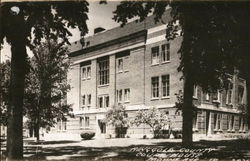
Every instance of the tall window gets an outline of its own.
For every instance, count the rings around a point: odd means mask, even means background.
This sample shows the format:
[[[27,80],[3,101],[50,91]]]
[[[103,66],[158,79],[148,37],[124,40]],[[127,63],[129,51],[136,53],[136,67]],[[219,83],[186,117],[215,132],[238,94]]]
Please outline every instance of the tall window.
[[[122,72],[123,70],[123,58],[119,58],[118,61],[118,72]]]
[[[84,107],[86,99],[85,97],[87,96],[83,95],[82,96],[82,104]]]
[[[109,107],[109,96],[104,96],[104,102],[105,100],[104,104],[104,107]]]
[[[125,102],[129,102],[130,98],[130,89],[125,89],[124,92],[124,100]]]
[[[91,78],[91,67],[89,65],[87,68],[87,78]]]
[[[163,62],[171,61],[170,60],[170,44],[169,43],[167,44],[162,45],[161,60]]]
[[[99,108],[103,108],[103,97],[101,96],[102,97],[98,97],[98,106]]]
[[[159,98],[159,77],[152,77],[152,81],[151,79],[152,83],[151,82],[152,85],[152,98]]]
[[[86,79],[90,79],[91,77],[91,67],[89,66],[84,66],[81,68],[82,72],[81,76],[83,80]]]
[[[243,86],[239,86],[238,89],[238,104],[243,104],[243,100],[244,88]]]
[[[67,119],[58,119],[57,123],[58,131],[66,131],[67,129]]]
[[[214,114],[214,130],[222,130],[222,114],[216,113],[218,114]]]
[[[218,102],[219,103],[221,98],[221,94],[219,90],[215,93],[214,92],[213,98],[213,102]]]
[[[104,108],[109,107],[109,96],[107,95],[103,96],[99,96],[98,99],[98,107],[100,108]]]
[[[87,117],[80,117],[80,126],[81,128],[85,128],[89,127],[89,117],[85,116]]]
[[[231,83],[229,83],[229,88],[228,86],[227,94],[226,103],[228,104],[232,104],[232,98],[233,88],[233,84]]]
[[[208,93],[206,93],[205,96],[206,101],[209,101],[210,99],[210,94]]]
[[[100,60],[99,63],[99,85],[104,85],[109,84],[109,60],[107,59],[103,60]]]
[[[85,117],[85,127],[89,127],[89,117]]]
[[[122,89],[118,90],[117,91],[117,102],[122,102]]]
[[[152,64],[154,65],[155,64],[159,64],[159,46],[155,47],[154,46],[151,50]]]
[[[193,118],[193,128],[194,130],[198,130],[198,118],[197,117],[198,113],[196,113]]]
[[[162,97],[165,97],[170,96],[170,76],[168,75],[163,75],[162,78]]]
[[[87,104],[89,108],[91,105],[91,94],[88,94],[88,99]]]
[[[195,85],[193,89],[193,98],[198,98],[198,87]]]

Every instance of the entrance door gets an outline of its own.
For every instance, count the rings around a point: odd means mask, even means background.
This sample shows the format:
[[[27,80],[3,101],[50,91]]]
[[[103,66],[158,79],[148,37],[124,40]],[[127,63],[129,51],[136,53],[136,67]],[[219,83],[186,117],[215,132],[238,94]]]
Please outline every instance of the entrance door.
[[[100,131],[101,137],[105,137],[106,131],[106,123],[102,120],[98,120],[98,124]]]

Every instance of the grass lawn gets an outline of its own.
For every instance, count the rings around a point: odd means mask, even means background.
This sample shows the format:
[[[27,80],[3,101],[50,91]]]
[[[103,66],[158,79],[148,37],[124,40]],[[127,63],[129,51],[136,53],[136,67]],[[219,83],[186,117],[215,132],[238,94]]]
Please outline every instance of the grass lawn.
[[[241,159],[250,160],[250,140],[238,140],[216,141],[203,141],[195,142],[193,147],[189,149],[182,148],[180,140],[149,139],[129,139],[125,138],[123,139],[111,139],[95,140],[73,141],[56,141],[44,142],[37,144],[31,142],[24,147],[24,155],[25,159],[30,160],[169,160],[173,159],[178,160],[207,160],[211,159],[226,160]]]

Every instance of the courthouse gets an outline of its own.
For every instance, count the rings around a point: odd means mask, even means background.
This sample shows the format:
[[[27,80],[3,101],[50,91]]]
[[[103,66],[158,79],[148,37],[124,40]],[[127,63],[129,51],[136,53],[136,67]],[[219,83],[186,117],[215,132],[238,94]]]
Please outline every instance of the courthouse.
[[[129,116],[132,120],[138,110],[147,109],[154,107],[159,109],[163,113],[171,118],[171,128],[174,130],[181,130],[182,126],[182,118],[181,111],[176,111],[175,104],[177,100],[176,95],[183,90],[183,80],[181,80],[182,73],[177,71],[180,61],[180,54],[178,53],[182,40],[181,34],[171,41],[166,41],[166,25],[170,18],[170,12],[168,9],[162,18],[164,22],[155,23],[154,16],[150,16],[141,22],[134,21],[127,24],[123,27],[118,27],[108,30],[106,30],[100,27],[95,29],[94,35],[85,38],[83,43],[77,41],[71,44],[69,56],[71,64],[70,70],[68,74],[68,81],[71,86],[71,89],[67,96],[67,102],[72,105],[74,117],[63,121],[59,121],[56,127],[51,130],[64,136],[77,136],[84,131],[95,131],[95,138],[109,138],[115,136],[114,128],[105,122],[105,115],[108,109],[119,104],[124,105]],[[193,129],[194,135],[209,136],[216,136],[242,134],[248,131],[247,121],[239,107],[246,105],[246,84],[245,80],[239,77],[239,73],[235,72],[231,76],[228,89],[221,89],[214,93],[207,93],[203,92],[201,87],[195,86],[194,91],[193,100],[198,109],[198,111],[193,121]],[[152,129],[144,124],[140,126],[130,126],[127,131],[126,137],[135,137],[152,136]]]

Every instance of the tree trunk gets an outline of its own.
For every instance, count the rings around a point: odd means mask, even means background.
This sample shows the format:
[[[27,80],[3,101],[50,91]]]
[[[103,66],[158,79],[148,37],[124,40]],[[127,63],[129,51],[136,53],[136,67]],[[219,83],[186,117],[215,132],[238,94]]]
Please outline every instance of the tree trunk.
[[[24,84],[26,69],[26,54],[25,39],[24,32],[25,34],[24,25],[24,18],[21,14],[11,20],[13,31],[11,39],[11,70],[10,87],[10,91],[8,113],[7,139],[7,156],[9,160],[19,159],[23,159],[23,104],[24,88]]]
[[[192,128],[193,122],[192,124],[193,116],[193,85],[194,85],[191,77],[189,72],[186,72],[184,76],[184,100],[182,114],[183,119],[182,124],[182,143],[184,147],[191,147],[192,145],[192,139],[193,141],[192,134],[193,136]]]
[[[35,131],[35,136],[37,140],[38,143],[40,139],[40,137],[39,133],[40,127],[39,118],[38,120],[37,118],[37,123],[36,121],[34,129]]]

